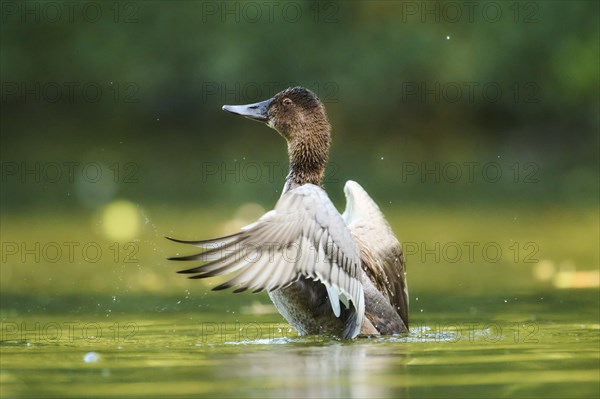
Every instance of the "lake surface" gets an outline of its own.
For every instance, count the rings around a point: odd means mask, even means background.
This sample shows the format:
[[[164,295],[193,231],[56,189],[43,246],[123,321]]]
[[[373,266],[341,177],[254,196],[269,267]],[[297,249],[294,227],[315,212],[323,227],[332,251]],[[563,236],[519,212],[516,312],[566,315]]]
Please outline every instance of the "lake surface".
[[[465,208],[393,207],[386,212],[407,254],[410,295],[410,333],[406,336],[341,341],[319,337],[299,337],[271,305],[267,295],[209,291],[220,280],[191,281],[175,273],[183,265],[165,260],[169,256],[192,253],[194,249],[167,241],[165,234],[188,239],[219,236],[235,230],[258,216],[239,221],[229,208],[202,210],[124,206],[140,218],[136,235],[120,240],[101,228],[108,223],[103,213],[57,213],[3,214],[1,228],[3,245],[0,272],[0,394],[1,398],[44,397],[268,397],[411,397],[597,398],[600,394],[600,324],[598,207]],[[118,224],[130,218],[118,217]]]
[[[598,289],[560,290],[524,295],[454,295],[451,301],[440,294],[411,299],[411,326],[409,335],[343,341],[318,337],[299,337],[262,297],[225,294],[183,299],[153,297],[87,298],[51,298],[38,302],[18,296],[3,296],[0,381],[2,397],[316,397],[510,397],[599,397],[599,356],[600,334]],[[236,298],[237,302],[224,305],[221,300]]]

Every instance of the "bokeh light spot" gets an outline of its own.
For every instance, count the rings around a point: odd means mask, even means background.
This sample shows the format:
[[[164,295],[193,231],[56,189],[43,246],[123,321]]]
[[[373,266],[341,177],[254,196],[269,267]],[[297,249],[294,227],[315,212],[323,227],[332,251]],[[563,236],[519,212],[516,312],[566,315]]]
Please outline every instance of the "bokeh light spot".
[[[103,233],[110,239],[120,241],[125,241],[135,238],[140,229],[141,223],[141,217],[138,208],[132,203],[126,200],[115,200],[107,205],[103,210],[102,217]]]

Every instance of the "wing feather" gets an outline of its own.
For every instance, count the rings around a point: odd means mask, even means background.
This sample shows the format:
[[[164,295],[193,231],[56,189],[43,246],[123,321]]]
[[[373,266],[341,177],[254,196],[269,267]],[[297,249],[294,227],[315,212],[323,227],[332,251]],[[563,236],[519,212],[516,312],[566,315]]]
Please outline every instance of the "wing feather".
[[[201,260],[209,263],[181,271],[180,273],[196,273],[191,278],[203,278],[238,273],[213,289],[217,290],[236,287],[235,293],[250,290],[257,292],[266,289],[271,291],[288,286],[302,277],[319,280],[326,286],[334,313],[339,317],[341,311],[340,302],[348,308],[353,305],[358,315],[359,329],[364,315],[364,293],[360,282],[362,270],[358,267],[361,261],[359,248],[346,224],[324,191],[318,186],[306,184],[285,193],[277,203],[275,209],[266,213],[256,222],[243,228],[241,232],[221,238],[199,241],[171,240],[198,246],[208,250],[197,254],[178,257],[174,260]],[[257,252],[259,257],[253,260],[247,258],[248,250]],[[291,257],[287,251],[291,248],[296,248],[296,256]]]
[[[367,275],[379,290],[389,301],[404,323],[408,328],[408,309],[409,301],[406,274],[405,261],[401,245],[379,208],[362,187],[356,182],[348,181],[344,189],[347,201],[347,207],[343,215],[344,220],[359,245],[361,252],[362,265]]]
[[[200,247],[204,249],[209,249],[214,246],[221,246],[226,244],[231,241],[235,241],[239,237],[241,233],[237,233],[232,235],[215,239],[203,240],[189,241],[176,239],[171,237],[165,237],[168,239],[175,242],[180,243],[188,244]]]

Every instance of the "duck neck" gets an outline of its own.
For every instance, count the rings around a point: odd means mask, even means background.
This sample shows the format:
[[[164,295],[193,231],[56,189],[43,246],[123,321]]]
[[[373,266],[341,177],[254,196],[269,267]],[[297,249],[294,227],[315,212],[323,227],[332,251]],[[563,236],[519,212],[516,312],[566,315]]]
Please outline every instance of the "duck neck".
[[[313,184],[321,187],[328,160],[330,143],[330,137],[329,130],[327,129],[323,132],[316,132],[312,134],[305,132],[298,136],[302,138],[293,140],[288,143],[288,149],[290,164],[290,170],[286,180],[285,192],[305,184]]]

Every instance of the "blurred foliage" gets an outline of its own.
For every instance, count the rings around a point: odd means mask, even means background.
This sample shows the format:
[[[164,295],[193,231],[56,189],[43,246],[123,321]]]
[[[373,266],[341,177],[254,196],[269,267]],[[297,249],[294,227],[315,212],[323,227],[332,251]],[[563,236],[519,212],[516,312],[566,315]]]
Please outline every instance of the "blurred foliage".
[[[104,233],[102,213],[88,215],[84,212],[37,213],[5,215],[2,222],[3,238],[0,286],[3,294],[14,294],[20,297],[37,296],[53,301],[68,294],[79,295],[78,302],[89,303],[91,297],[99,297],[110,304],[111,298],[145,292],[149,301],[154,296],[171,295],[198,298],[200,303],[207,301],[241,304],[260,299],[267,303],[266,292],[256,295],[212,292],[207,289],[218,285],[225,277],[202,280],[190,280],[175,272],[196,264],[167,261],[168,257],[195,253],[199,249],[165,240],[164,235],[187,239],[218,236],[236,231],[238,227],[231,224],[232,206],[197,208],[163,206],[140,209],[141,217],[146,221],[129,241],[116,239]],[[494,207],[473,208],[414,205],[388,210],[386,216],[403,245],[407,261],[411,299],[434,293],[441,293],[449,297],[458,293],[482,295],[552,291],[563,287],[560,280],[563,273],[597,270],[600,261],[597,246],[599,240],[597,208],[593,207],[578,208]],[[253,221],[253,217],[238,222],[243,225]]]
[[[119,196],[147,204],[239,202],[241,197],[271,206],[279,195],[287,163],[284,143],[272,130],[221,112],[221,104],[259,101],[290,85],[299,84],[313,89],[325,100],[335,132],[328,186],[336,199],[341,198],[341,183],[350,178],[363,183],[384,200],[428,202],[500,201],[595,202],[598,198],[599,54],[598,3],[585,1],[561,2],[491,2],[503,12],[495,23],[481,13],[488,3],[478,3],[470,22],[465,8],[459,21],[454,22],[442,2],[276,2],[271,15],[262,5],[259,18],[244,2],[143,1],[135,2],[99,2],[103,17],[92,23],[81,16],[87,3],[78,3],[71,22],[66,9],[57,23],[5,7],[23,2],[3,2],[0,64],[2,77],[1,152],[3,166],[55,162],[101,162],[105,176],[114,177],[111,165],[135,165],[135,179],[128,184],[121,175],[102,186],[81,188],[64,178],[56,182],[3,174],[1,199],[3,212],[34,206],[44,208],[94,206]],[[429,168],[453,162],[499,163],[504,176],[498,183],[461,181],[457,183],[402,174],[407,161]],[[458,84],[463,95],[457,100],[407,92],[419,86],[431,89],[437,84],[444,90]],[[535,164],[537,181],[532,184],[515,184],[511,174],[515,165]],[[490,84],[503,90],[497,101],[487,100],[482,88]],[[243,175],[248,162],[262,165],[258,180]],[[101,98],[92,102],[82,88],[90,85],[101,90]],[[440,11],[435,15],[412,14],[407,6]],[[268,179],[264,162],[276,162],[278,173]],[[59,85],[62,96],[56,101],[50,101],[52,84]],[[289,18],[291,7],[302,12],[299,18]],[[469,101],[467,84],[474,84],[473,101]],[[44,2],[29,2],[42,13]],[[69,96],[68,82],[75,82],[73,97]]]

